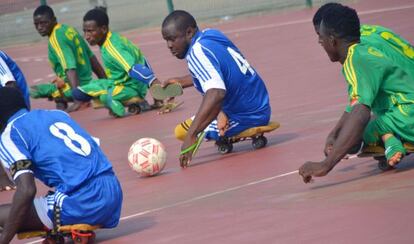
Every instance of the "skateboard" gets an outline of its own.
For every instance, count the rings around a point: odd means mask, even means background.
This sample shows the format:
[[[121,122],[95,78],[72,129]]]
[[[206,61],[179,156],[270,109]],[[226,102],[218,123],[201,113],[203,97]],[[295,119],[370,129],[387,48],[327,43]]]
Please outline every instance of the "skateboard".
[[[372,157],[376,160],[378,161],[378,168],[383,171],[387,171],[390,170],[394,168],[394,166],[389,165],[385,156],[385,151],[384,147],[380,146],[369,146],[362,148],[360,153],[356,156],[363,158],[364,157]],[[405,147],[406,151],[406,155],[413,153],[414,153],[414,145],[410,143],[405,142],[403,145]]]
[[[40,237],[44,238],[43,243],[46,244],[61,244],[65,243],[65,238],[69,238],[72,239],[73,243],[78,244],[90,244],[94,243],[95,239],[95,232],[93,232],[101,227],[99,226],[93,226],[86,224],[77,224],[73,225],[67,225],[59,227],[55,234],[52,230],[48,231],[38,231],[22,232],[17,234],[17,238],[20,240],[25,239]]]
[[[216,143],[219,153],[226,154],[232,152],[233,148],[233,144],[242,141],[248,140],[252,140],[252,147],[255,149],[259,149],[265,147],[267,144],[267,139],[264,134],[275,130],[280,127],[280,123],[274,121],[270,121],[268,125],[264,126],[254,127],[248,129],[235,136],[231,137],[221,137]]]
[[[130,99],[123,102],[123,106],[126,108],[129,115],[135,115],[139,114],[143,112],[159,109],[160,114],[170,112],[174,110],[183,104],[183,102],[178,103],[174,102],[167,102],[162,105],[162,106],[158,107],[154,107],[149,104],[145,99],[143,99],[136,97],[134,97]],[[120,116],[115,115],[110,109],[109,111],[109,115],[113,117],[117,118]]]

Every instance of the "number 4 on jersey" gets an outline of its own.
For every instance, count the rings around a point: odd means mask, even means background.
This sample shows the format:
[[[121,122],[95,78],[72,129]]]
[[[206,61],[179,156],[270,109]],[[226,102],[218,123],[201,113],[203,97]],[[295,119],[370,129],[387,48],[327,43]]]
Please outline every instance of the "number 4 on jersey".
[[[246,74],[248,70],[251,74],[252,75],[255,73],[254,70],[247,61],[247,60],[242,57],[240,53],[237,52],[233,49],[229,47],[227,49],[230,55],[232,56],[239,68],[242,73],[245,74]]]

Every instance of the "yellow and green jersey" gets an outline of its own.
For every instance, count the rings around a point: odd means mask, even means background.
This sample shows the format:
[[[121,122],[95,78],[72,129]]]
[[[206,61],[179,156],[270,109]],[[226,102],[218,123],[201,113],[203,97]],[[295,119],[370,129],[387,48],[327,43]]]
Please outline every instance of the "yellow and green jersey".
[[[391,30],[381,26],[375,25],[361,25],[360,32],[361,30],[361,42],[369,45],[374,47],[379,50],[390,59],[403,69],[414,79],[414,48],[408,41],[396,34]]]
[[[69,82],[65,72],[70,69],[76,69],[79,79],[80,85],[86,84],[92,80],[92,73],[90,59],[93,55],[93,54],[89,47],[81,35],[79,34],[75,28],[62,24],[57,24],[49,37],[48,50],[48,55],[49,61],[53,69],[57,76],[63,79],[67,82]]]
[[[128,73],[131,68],[134,64],[145,64],[145,57],[140,49],[135,46],[131,41],[117,33],[113,32],[108,32],[106,40],[100,48],[103,62],[105,67],[105,71],[108,79],[113,80],[115,85],[128,84],[139,84],[139,90],[147,89],[145,84],[137,81],[129,77]]]
[[[396,107],[404,114],[404,105],[410,104],[414,104],[414,78],[408,75],[407,72],[378,49],[365,43],[360,43],[349,46],[347,57],[343,65],[342,71],[348,84],[348,89],[349,103],[346,110],[348,112],[352,111],[352,106],[358,103],[369,106],[374,114],[380,115],[387,111]]]

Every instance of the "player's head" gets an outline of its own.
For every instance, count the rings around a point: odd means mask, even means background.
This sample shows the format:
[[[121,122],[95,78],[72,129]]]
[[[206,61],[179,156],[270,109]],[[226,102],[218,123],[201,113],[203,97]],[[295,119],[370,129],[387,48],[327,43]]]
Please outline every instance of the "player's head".
[[[85,38],[90,45],[97,45],[101,46],[104,42],[108,33],[109,29],[109,20],[108,16],[105,12],[100,9],[93,9],[88,11],[83,18],[83,29]]]
[[[332,62],[341,61],[341,59],[344,59],[343,54],[346,53],[343,49],[348,48],[349,44],[359,42],[360,38],[360,25],[359,18],[355,10],[349,7],[341,5],[337,5],[329,8],[323,15],[319,30],[319,42],[323,47],[327,53],[329,57]]]
[[[162,24],[162,33],[164,40],[166,40],[168,47],[173,55],[180,59],[184,59],[192,39],[192,38],[198,30],[197,24],[193,16],[189,13],[185,11],[181,10],[176,10],[169,14],[164,20]]]
[[[4,87],[0,87],[0,96],[1,97],[0,102],[0,131],[2,132],[6,125],[10,117],[16,113],[18,111],[23,108],[27,108],[24,98],[20,90],[16,88],[12,87],[6,87],[8,86]]]
[[[332,7],[338,6],[338,5],[342,6],[342,5],[338,3],[331,2],[323,5],[316,11],[312,20],[314,27],[316,33],[319,34],[319,30],[320,24],[322,21],[323,16],[326,11],[327,11]]]
[[[52,8],[46,5],[42,5],[38,7],[34,11],[33,15],[33,19],[35,27],[38,32],[41,36],[48,36],[52,33],[53,29],[57,23],[57,21],[54,12]]]

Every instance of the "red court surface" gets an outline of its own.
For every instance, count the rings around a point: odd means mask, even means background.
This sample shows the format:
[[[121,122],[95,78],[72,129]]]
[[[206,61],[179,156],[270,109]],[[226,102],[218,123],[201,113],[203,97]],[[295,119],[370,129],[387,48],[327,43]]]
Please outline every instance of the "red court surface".
[[[341,115],[346,103],[346,86],[339,63],[331,63],[317,40],[310,20],[317,9],[307,10],[294,10],[238,19],[202,26],[222,29],[237,44],[249,61],[265,80],[270,94],[273,113],[272,119],[281,122],[281,128],[268,136],[269,143],[266,148],[254,151],[248,141],[234,145],[234,153],[223,156],[219,155],[213,143],[204,143],[190,168],[183,170],[179,167],[178,158],[180,143],[174,139],[173,130],[176,124],[195,113],[201,99],[194,89],[188,89],[180,99],[186,103],[175,112],[160,116],[152,112],[120,119],[109,118],[107,111],[88,109],[71,115],[92,134],[101,139],[102,147],[112,162],[123,187],[124,199],[121,223],[116,229],[97,231],[97,241],[104,243],[199,243],[414,243],[414,234],[412,226],[414,219],[414,160],[408,156],[395,170],[384,173],[378,169],[376,161],[368,158],[343,160],[327,177],[317,178],[313,184],[304,184],[296,171],[306,160],[323,160],[322,150],[326,136]],[[365,0],[351,3],[360,14],[362,23],[385,25],[410,41],[414,42],[414,1],[404,0]],[[155,137],[165,144],[168,152],[167,166],[161,175],[149,178],[141,178],[130,169],[127,163],[127,152],[131,144],[140,137]],[[160,79],[186,74],[186,63],[172,57],[158,32],[129,32],[125,34],[141,47],[154,68]],[[46,59],[47,47],[46,41],[27,46],[6,48],[6,52],[17,60],[30,82],[44,82],[51,79],[51,70]],[[45,101],[33,101],[33,108],[53,108],[52,104]],[[1,193],[1,203],[11,201],[12,193]],[[38,195],[46,192],[45,187],[39,187]]]

